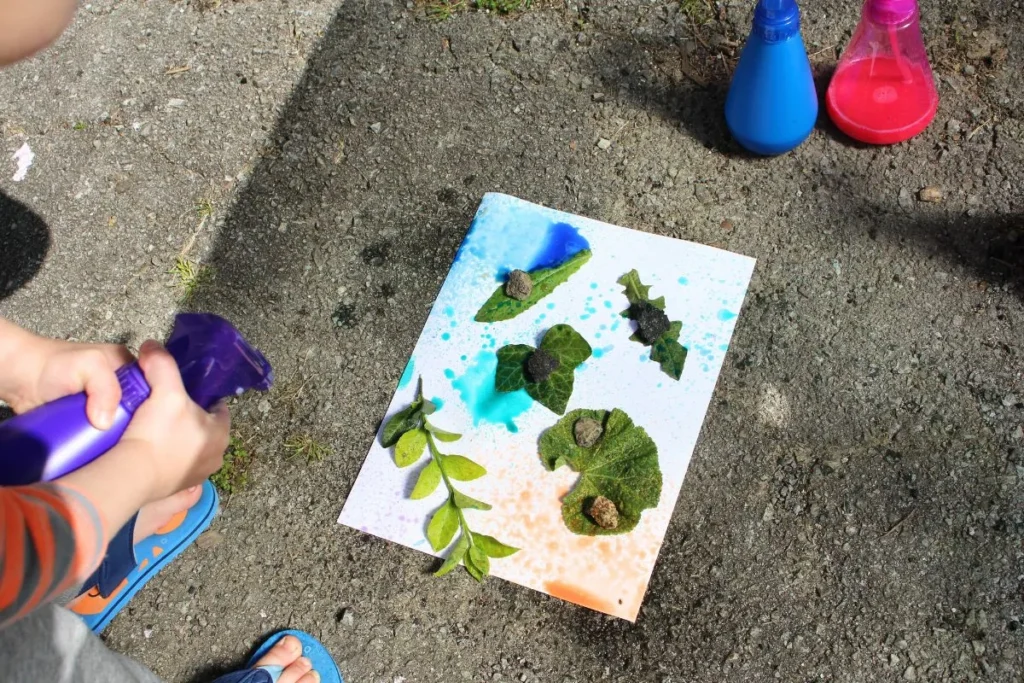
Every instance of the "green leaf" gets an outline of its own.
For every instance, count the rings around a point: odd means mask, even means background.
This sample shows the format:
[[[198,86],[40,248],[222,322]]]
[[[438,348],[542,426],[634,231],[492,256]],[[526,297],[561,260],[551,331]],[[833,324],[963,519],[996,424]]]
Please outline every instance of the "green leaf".
[[[649,300],[649,293],[650,287],[642,284],[638,271],[634,269],[621,277],[617,282],[625,287],[625,294],[630,304],[635,304]]]
[[[471,546],[466,557],[468,561],[467,568],[471,566],[479,572],[479,576],[473,575],[478,581],[482,581],[484,577],[489,574],[489,558],[479,547]]]
[[[409,406],[395,414],[387,423],[383,431],[381,439],[382,444],[386,449],[394,446],[404,434],[419,427],[422,416],[422,401],[416,400]]]
[[[459,538],[446,559],[439,569],[433,574],[437,577],[441,577],[452,571],[463,559],[468,549],[468,541],[463,533]]]
[[[452,500],[455,506],[460,509],[473,509],[486,511],[492,509],[491,505],[468,496],[456,490],[452,490]]]
[[[430,495],[436,490],[442,479],[441,471],[435,460],[431,459],[421,472],[410,496],[411,499],[416,500],[422,499]]]
[[[584,249],[560,264],[551,268],[540,269],[528,272],[533,284],[532,292],[527,299],[520,301],[507,296],[503,285],[499,286],[474,317],[477,322],[497,322],[511,319],[533,306],[548,295],[558,286],[566,281],[574,274],[590,259],[592,252],[588,249]]]
[[[674,379],[679,380],[683,370],[687,356],[687,349],[674,340],[667,338],[667,333],[652,345],[651,360],[660,363],[661,369],[668,375]]]
[[[506,393],[517,391],[524,388],[528,383],[524,370],[525,361],[534,351],[533,347],[525,345],[509,345],[498,350],[497,354],[498,362],[495,380],[495,387],[498,392]]]
[[[489,557],[498,559],[510,556],[520,550],[502,543],[496,539],[490,536],[474,532],[473,537],[475,545],[479,548]]]
[[[436,511],[428,524],[427,531],[427,538],[431,546],[435,551],[439,552],[449,545],[459,527],[459,520],[458,511],[454,504],[449,500]]]
[[[557,358],[561,364],[544,382],[534,383],[528,381],[524,372],[524,362],[534,351],[533,347],[522,345],[510,345],[499,350],[495,384],[497,392],[511,392],[524,388],[532,398],[557,414],[563,414],[572,395],[576,368],[591,356],[592,349],[587,340],[569,325],[560,324],[549,328],[541,342],[541,348]]]
[[[592,353],[592,348],[585,338],[569,325],[561,324],[552,327],[547,331],[541,342],[540,347],[560,360],[562,367],[568,367],[573,370],[588,359]]]
[[[565,524],[574,533],[591,536],[627,533],[636,527],[643,511],[658,506],[662,487],[662,476],[658,461],[657,446],[642,428],[636,426],[625,412],[616,409],[610,412],[591,410],[573,411],[541,435],[540,442],[541,458],[547,468],[552,469],[565,465],[581,474],[577,484],[563,499],[562,513]],[[614,503],[619,513],[619,526],[614,529],[602,529],[586,515],[590,503],[598,496],[604,496]],[[584,450],[576,445],[573,428],[577,420],[585,416],[603,422],[605,432],[595,446]]]
[[[472,563],[472,562],[467,554],[463,559],[466,570],[477,582],[482,582],[485,576],[476,565]]]
[[[399,438],[395,450],[395,461],[399,468],[403,468],[411,465],[421,458],[427,443],[426,431],[418,428],[406,432]]]
[[[462,438],[460,434],[445,431],[436,427],[428,421],[424,421],[425,428],[438,440],[444,442],[454,442]]]
[[[443,465],[445,473],[452,479],[459,481],[472,481],[486,475],[486,469],[468,458],[460,455],[445,455],[443,458]]]
[[[681,321],[671,321],[669,329],[651,345],[651,359],[659,363],[663,372],[676,380],[680,380],[687,355],[687,349],[678,342],[681,333],[682,325]],[[659,309],[664,310],[666,306],[664,296],[650,301],[649,296],[650,287],[642,284],[638,272],[634,269],[620,278],[617,282],[625,287],[625,294],[631,305],[646,301]],[[640,337],[638,332],[629,337],[631,341],[647,345]],[[625,318],[630,318],[630,308],[621,314]]]

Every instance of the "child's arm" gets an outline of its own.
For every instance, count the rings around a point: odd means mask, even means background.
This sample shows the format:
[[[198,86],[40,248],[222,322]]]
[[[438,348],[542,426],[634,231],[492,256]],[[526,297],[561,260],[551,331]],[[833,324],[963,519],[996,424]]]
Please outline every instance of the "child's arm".
[[[0,627],[26,614],[89,575],[103,555],[107,539],[146,503],[158,500],[203,481],[220,467],[228,439],[229,417],[223,405],[210,414],[191,401],[185,391],[175,361],[158,343],[148,341],[141,350],[139,361],[152,393],[136,412],[119,444],[105,455],[49,485],[0,489]]]

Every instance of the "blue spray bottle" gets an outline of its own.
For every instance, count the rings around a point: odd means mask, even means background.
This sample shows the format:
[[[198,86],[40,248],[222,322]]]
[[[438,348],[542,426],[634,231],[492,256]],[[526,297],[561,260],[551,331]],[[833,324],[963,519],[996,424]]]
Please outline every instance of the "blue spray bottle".
[[[810,134],[817,120],[818,100],[807,54],[800,33],[800,14],[795,0],[759,0],[755,10],[752,29],[734,73],[726,101],[725,110],[727,124],[732,134],[743,147],[757,154],[769,156],[785,153],[800,145]]]

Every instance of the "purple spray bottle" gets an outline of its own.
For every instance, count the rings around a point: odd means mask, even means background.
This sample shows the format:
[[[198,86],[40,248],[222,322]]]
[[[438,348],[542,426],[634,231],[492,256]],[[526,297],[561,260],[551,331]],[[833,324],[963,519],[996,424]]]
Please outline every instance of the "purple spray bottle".
[[[111,428],[105,431],[94,428],[86,415],[86,394],[80,393],[50,402],[0,424],[0,485],[21,485],[56,479],[87,464],[109,450],[119,441],[137,408],[149,397],[150,389],[138,364],[131,363],[116,370],[123,394]],[[273,378],[271,367],[262,354],[250,345],[230,323],[215,314],[178,314],[166,348],[178,364],[186,392],[198,405],[208,410],[221,400],[253,389],[264,391],[270,388]]]

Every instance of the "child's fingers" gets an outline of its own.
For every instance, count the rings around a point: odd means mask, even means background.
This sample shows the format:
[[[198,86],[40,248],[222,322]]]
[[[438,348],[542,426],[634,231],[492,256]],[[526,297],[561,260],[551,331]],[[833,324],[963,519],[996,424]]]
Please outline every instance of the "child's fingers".
[[[185,393],[179,369],[173,358],[160,343],[152,340],[148,340],[140,347],[139,364],[150,387],[153,396]]]
[[[111,427],[121,396],[121,387],[104,353],[98,350],[82,351],[76,360],[75,369],[79,381],[87,396],[86,411],[90,421],[97,429],[105,430]]]

